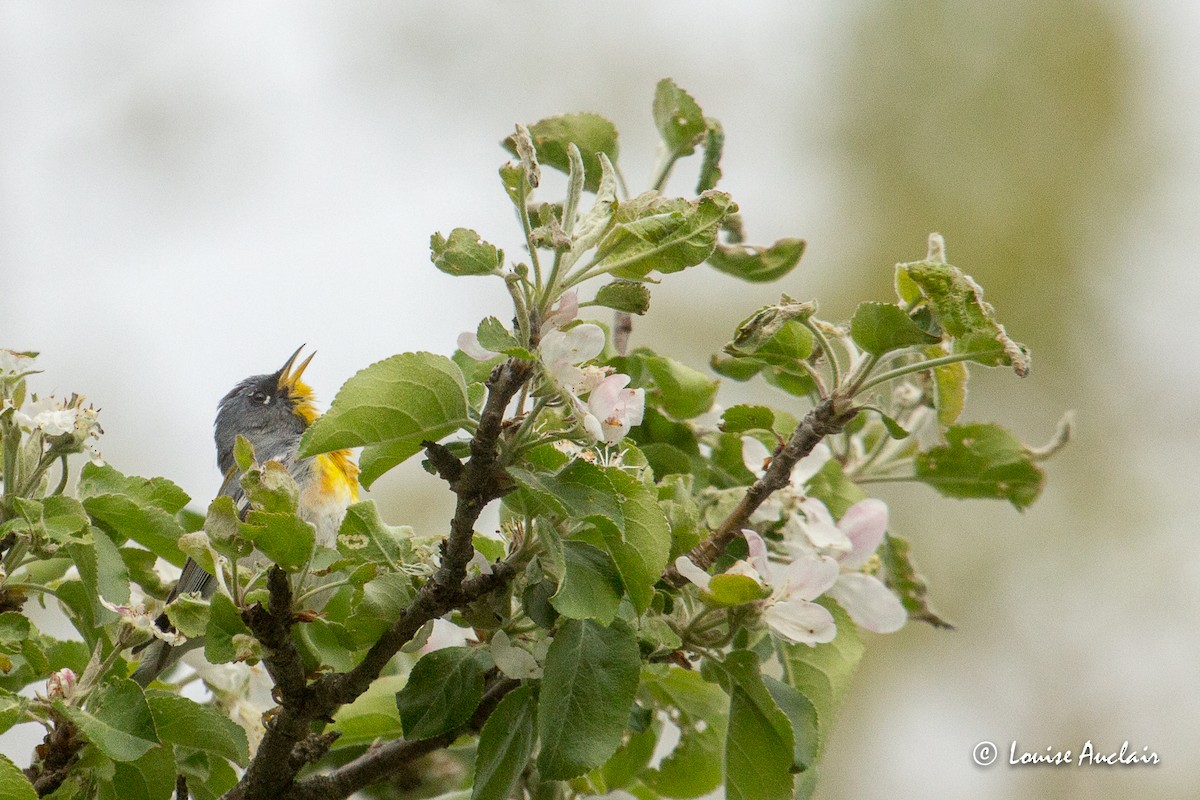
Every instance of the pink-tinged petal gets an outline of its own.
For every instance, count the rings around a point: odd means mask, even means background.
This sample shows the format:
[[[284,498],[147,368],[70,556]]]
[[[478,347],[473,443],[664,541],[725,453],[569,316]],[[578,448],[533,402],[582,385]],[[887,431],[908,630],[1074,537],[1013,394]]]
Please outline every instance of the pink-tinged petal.
[[[830,611],[819,605],[799,600],[789,600],[775,603],[766,608],[763,614],[764,620],[777,635],[791,643],[813,645],[832,641],[837,635],[836,625]]]
[[[642,387],[635,389],[623,389],[621,395],[625,422],[631,427],[643,423],[645,403],[645,391]]]
[[[745,468],[757,477],[762,477],[771,457],[771,453],[761,441],[751,436],[741,436],[742,446],[742,457]]]
[[[761,575],[769,580],[770,570],[768,563],[768,552],[764,541],[758,533],[750,529],[742,529],[742,534],[747,543],[750,561]]]
[[[707,588],[711,580],[711,576],[706,572],[685,556],[679,556],[675,561],[675,567],[677,572],[694,584],[703,589]]]
[[[612,415],[617,406],[621,391],[630,383],[630,376],[618,373],[610,376],[601,381],[591,392],[588,403],[591,412],[599,418],[604,419]]]
[[[798,508],[803,514],[806,519],[812,521],[834,523],[832,516],[823,502],[813,497],[808,497],[798,504]]]
[[[578,314],[579,308],[577,290],[572,289],[564,293],[561,297],[558,305],[546,318],[543,322],[543,330],[559,328],[574,320]]]
[[[792,487],[801,492],[804,486],[831,458],[832,454],[828,446],[821,441],[813,449],[808,456],[801,458],[793,468],[789,481]]]
[[[798,521],[797,525],[814,548],[822,552],[827,552],[839,557],[849,554],[852,548],[852,543],[840,529],[832,523],[821,520],[817,521]]]
[[[873,498],[867,498],[850,507],[839,522],[838,527],[852,543],[852,550],[841,559],[842,566],[849,569],[855,569],[866,563],[880,545],[888,526],[888,508],[883,501]]]
[[[457,339],[457,346],[462,352],[471,358],[478,361],[488,361],[498,356],[499,354],[485,349],[480,345],[476,334],[472,332],[462,332]]]
[[[830,589],[838,579],[839,569],[837,562],[828,556],[822,556],[818,558],[800,558],[792,562],[774,576],[772,584],[776,589],[776,595],[784,600],[801,599],[807,601],[815,599]]]
[[[840,576],[827,594],[839,603],[859,626],[877,633],[889,633],[899,630],[907,621],[907,613],[898,597],[875,577],[858,573],[847,573]]]

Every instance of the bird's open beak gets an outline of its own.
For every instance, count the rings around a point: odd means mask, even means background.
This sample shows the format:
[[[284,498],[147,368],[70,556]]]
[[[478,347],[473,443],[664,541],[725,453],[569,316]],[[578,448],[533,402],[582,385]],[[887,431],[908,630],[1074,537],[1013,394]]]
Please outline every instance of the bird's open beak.
[[[305,345],[301,345],[291,356],[278,373],[277,385],[280,390],[286,390],[290,393],[294,390],[303,373],[315,355],[315,351],[293,368],[297,358]]]

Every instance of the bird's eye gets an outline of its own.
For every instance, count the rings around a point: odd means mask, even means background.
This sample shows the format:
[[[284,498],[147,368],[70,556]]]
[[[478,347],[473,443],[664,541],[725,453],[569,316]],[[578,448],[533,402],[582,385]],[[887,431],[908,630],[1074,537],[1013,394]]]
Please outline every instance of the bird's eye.
[[[255,403],[265,405],[269,403],[270,398],[268,394],[260,390],[252,393],[250,396],[251,401]]]

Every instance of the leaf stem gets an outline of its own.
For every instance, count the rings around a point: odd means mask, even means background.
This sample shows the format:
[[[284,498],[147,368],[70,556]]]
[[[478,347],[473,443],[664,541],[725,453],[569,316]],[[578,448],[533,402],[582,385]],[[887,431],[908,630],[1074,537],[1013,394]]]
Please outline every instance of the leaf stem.
[[[529,217],[527,204],[529,187],[526,180],[522,178],[519,192],[518,213],[530,254],[531,262],[534,271],[536,283],[540,287],[542,283],[542,273],[537,253],[537,249],[532,239],[532,225]]]
[[[651,186],[652,190],[656,192],[661,192],[669,178],[675,164],[679,157],[678,154],[668,150],[665,146],[660,146],[660,150],[658,160],[655,166],[655,176]]]
[[[973,352],[955,354],[910,364],[880,373],[856,389],[855,394],[866,391],[882,383],[910,374],[920,372],[937,367],[965,361],[969,361],[986,355],[993,354],[994,351],[971,351]]]
[[[801,320],[802,324],[811,332],[818,345],[824,354],[829,365],[831,382],[835,389],[840,385],[840,365],[836,354],[824,333],[809,317]]]

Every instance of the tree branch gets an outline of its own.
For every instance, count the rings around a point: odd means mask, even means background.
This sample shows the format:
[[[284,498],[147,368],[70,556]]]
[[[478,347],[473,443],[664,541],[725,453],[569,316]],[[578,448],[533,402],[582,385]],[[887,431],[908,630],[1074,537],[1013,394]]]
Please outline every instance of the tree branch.
[[[294,781],[304,759],[293,757],[299,745],[309,738],[313,721],[330,719],[337,708],[356,699],[377,679],[390,659],[428,622],[485,595],[511,578],[515,571],[510,565],[498,564],[492,575],[465,581],[466,568],[474,553],[472,539],[479,514],[488,503],[506,493],[510,483],[499,460],[498,446],[508,405],[533,372],[533,363],[513,358],[495,367],[487,382],[488,395],[475,433],[470,443],[470,458],[450,486],[458,498],[448,537],[443,543],[439,569],[421,586],[412,602],[351,671],[327,674],[310,685],[306,681],[299,655],[291,641],[291,594],[279,595],[280,605],[276,609],[276,590],[272,587],[270,614],[258,606],[246,610],[243,617],[264,646],[264,661],[281,694],[281,707],[268,723],[260,746],[240,782],[224,796],[229,800],[274,800],[298,787]],[[407,746],[437,748],[420,741]]]
[[[827,436],[838,433],[858,413],[858,408],[835,394],[819,403],[802,419],[785,445],[772,459],[763,476],[748,488],[742,499],[732,512],[707,538],[688,553],[688,558],[701,568],[707,570],[720,556],[728,545],[748,523],[752,514],[772,493],[789,485],[791,472],[798,461],[810,454],[817,444]],[[677,588],[687,582],[671,565],[663,578]]]
[[[33,786],[39,798],[54,793],[66,778],[77,761],[79,752],[87,742],[74,724],[56,711],[52,710],[50,717],[54,725],[53,729],[46,734],[42,743],[35,748],[35,762],[23,771]]]

